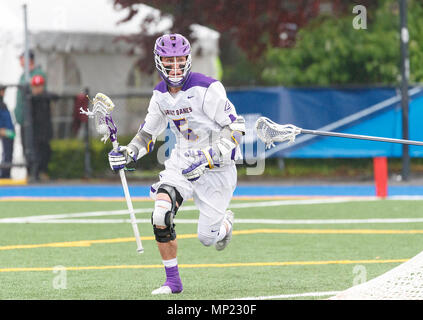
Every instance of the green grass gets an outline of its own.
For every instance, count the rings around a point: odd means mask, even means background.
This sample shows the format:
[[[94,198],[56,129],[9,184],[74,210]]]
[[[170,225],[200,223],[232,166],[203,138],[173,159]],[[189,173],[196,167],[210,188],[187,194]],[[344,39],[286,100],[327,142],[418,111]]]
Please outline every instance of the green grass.
[[[234,234],[232,241],[224,251],[218,252],[212,247],[203,247],[195,236],[185,239],[181,235],[196,233],[196,224],[178,223],[176,228],[179,239],[178,261],[185,291],[178,295],[153,297],[150,292],[164,282],[164,271],[153,235],[150,223],[139,223],[145,251],[142,255],[136,253],[135,241],[122,241],[114,243],[92,243],[86,246],[46,247],[44,244],[73,241],[115,239],[133,237],[131,226],[126,223],[94,224],[66,223],[0,223],[0,299],[180,299],[189,300],[204,299],[208,300],[342,290],[351,287],[355,278],[354,267],[362,264],[365,268],[369,280],[397,266],[401,262],[381,263],[388,259],[409,259],[422,250],[423,234],[311,234],[300,231],[311,229],[362,230],[422,230],[421,223],[379,224],[247,224],[241,223],[235,224],[235,231],[256,230],[253,234]],[[235,209],[236,219],[355,219],[378,218],[423,218],[422,201],[403,201],[385,200],[327,204],[255,207]],[[126,208],[125,201],[0,201],[0,219],[5,218],[109,210],[121,210]],[[63,278],[52,270],[59,265],[66,268],[66,289],[54,289],[54,283]],[[223,264],[272,263],[298,262],[294,265],[258,266],[223,266]],[[199,213],[195,211],[179,211],[176,219],[195,219]],[[260,229],[300,229],[295,233],[263,233]],[[80,219],[127,219],[126,215],[84,217]],[[313,264],[309,265],[300,262],[339,261],[351,260],[352,263]],[[134,208],[153,208],[153,202],[134,202]],[[40,245],[32,248],[17,248],[5,250],[6,245]],[[14,268],[48,268],[44,271],[18,271]],[[139,213],[136,218],[149,220],[151,213]],[[75,267],[94,267],[90,270],[70,270]],[[105,266],[119,266],[119,269],[100,269]],[[129,268],[128,266],[154,266],[150,268]],[[375,263],[366,263],[361,260],[370,260]]]

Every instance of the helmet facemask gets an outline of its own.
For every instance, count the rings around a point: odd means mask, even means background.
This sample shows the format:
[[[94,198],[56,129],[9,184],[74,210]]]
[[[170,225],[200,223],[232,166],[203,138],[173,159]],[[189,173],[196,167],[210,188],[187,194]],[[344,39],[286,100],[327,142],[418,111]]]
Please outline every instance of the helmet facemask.
[[[177,61],[181,58],[176,56],[174,57],[162,57],[155,53],[155,65],[161,76],[167,83],[170,87],[177,87],[182,86],[186,79],[190,71],[192,59],[190,54],[186,56],[186,60],[183,62]],[[166,58],[165,62],[161,61]]]

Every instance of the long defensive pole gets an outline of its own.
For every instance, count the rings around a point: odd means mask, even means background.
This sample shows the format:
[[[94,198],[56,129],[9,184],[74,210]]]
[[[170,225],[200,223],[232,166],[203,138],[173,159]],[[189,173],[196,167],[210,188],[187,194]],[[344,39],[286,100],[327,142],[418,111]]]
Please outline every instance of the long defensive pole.
[[[302,134],[307,134],[318,135],[338,137],[349,138],[355,139],[368,140],[384,142],[397,143],[405,145],[412,145],[423,146],[423,142],[421,141],[417,141],[401,139],[388,138],[363,135],[348,134],[344,133],[333,132],[314,130],[303,129],[299,128],[300,129]]]

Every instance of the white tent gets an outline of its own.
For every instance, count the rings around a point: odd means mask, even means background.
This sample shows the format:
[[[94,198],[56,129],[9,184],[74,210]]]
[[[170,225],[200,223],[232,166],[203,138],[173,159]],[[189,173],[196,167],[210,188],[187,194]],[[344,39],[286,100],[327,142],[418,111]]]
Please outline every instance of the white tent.
[[[0,0],[0,83],[16,84],[23,71],[19,63],[18,56],[24,51],[24,31],[23,4],[27,4],[27,18],[29,34],[29,45],[36,55],[36,65],[40,65],[47,74],[49,91],[61,94],[83,92],[84,88],[89,87],[92,95],[99,91],[109,94],[125,93],[134,90],[128,82],[129,76],[133,75],[135,62],[140,52],[130,54],[131,46],[123,40],[116,41],[117,37],[139,33],[141,23],[147,13],[158,13],[155,9],[140,4],[140,13],[128,22],[117,24],[129,14],[127,10],[115,10],[112,0]],[[193,71],[201,72],[216,78],[218,72],[215,64],[218,53],[218,33],[210,29],[197,25],[192,25],[193,34],[199,39],[193,46]],[[122,127],[132,131],[140,125],[133,122],[129,113],[120,112],[118,121]],[[16,88],[11,88],[6,91],[5,101],[12,113],[15,106]],[[143,76],[141,84],[145,89],[151,89],[157,78]],[[161,31],[167,31],[171,26],[171,20],[162,20],[157,28]],[[22,158],[19,137],[15,146],[16,159]],[[125,111],[124,101],[120,106]]]
[[[113,0],[13,0],[0,0],[0,82],[7,83],[16,83],[22,71],[17,58],[24,48],[23,4],[27,3],[29,38],[30,47],[37,53],[37,63],[43,67],[48,73],[50,90],[61,93],[89,85],[94,90],[112,90],[119,93],[124,92],[127,74],[132,68],[136,57],[128,55],[130,47],[124,40],[116,41],[116,36],[135,34],[139,32],[141,22],[147,13],[155,12],[155,9],[140,4],[140,13],[128,22],[117,24],[128,14],[128,10],[116,10],[113,6]],[[193,65],[194,71],[203,72],[212,76],[217,76],[214,65],[218,52],[218,32],[194,24],[193,31],[200,40],[193,47],[194,52]],[[63,56],[71,57],[71,63],[78,69],[81,78],[78,88],[70,88],[63,80],[65,69]],[[171,25],[170,20],[162,20],[158,28],[162,30],[168,29]],[[201,46],[202,57],[196,56],[195,52],[199,51]]]

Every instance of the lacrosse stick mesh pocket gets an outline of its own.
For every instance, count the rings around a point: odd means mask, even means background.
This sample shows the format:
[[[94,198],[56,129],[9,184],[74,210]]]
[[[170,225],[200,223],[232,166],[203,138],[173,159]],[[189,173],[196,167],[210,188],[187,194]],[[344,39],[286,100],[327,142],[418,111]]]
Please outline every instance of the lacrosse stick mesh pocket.
[[[97,93],[92,102],[93,106],[92,111],[80,109],[81,114],[85,114],[89,117],[95,119],[95,124],[96,132],[104,136],[101,140],[105,142],[111,132],[115,128],[111,128],[111,123],[115,127],[110,116],[111,113],[114,108],[114,105],[111,99],[105,95],[101,93]],[[106,118],[109,117],[109,120]]]
[[[257,120],[255,127],[258,137],[266,144],[266,148],[272,146],[274,142],[281,142],[289,140],[289,143],[294,143],[296,135],[302,132],[299,128],[291,124],[283,125],[278,124],[267,118],[262,117]]]

